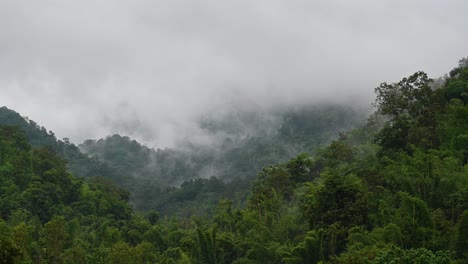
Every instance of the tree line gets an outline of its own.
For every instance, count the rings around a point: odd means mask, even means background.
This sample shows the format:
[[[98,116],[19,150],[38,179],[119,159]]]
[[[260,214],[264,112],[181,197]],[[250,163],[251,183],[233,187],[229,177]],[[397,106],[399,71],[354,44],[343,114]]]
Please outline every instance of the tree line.
[[[103,177],[77,178],[71,175],[64,160],[50,149],[32,147],[21,128],[9,126],[0,126],[0,261],[6,263],[277,263],[468,263],[468,62],[464,59],[437,85],[423,72],[417,72],[396,83],[382,83],[376,89],[375,113],[360,127],[341,134],[339,138],[312,154],[303,153],[285,162],[263,167],[253,181],[248,195],[241,206],[228,197],[217,200],[209,217],[196,216],[180,218],[161,216],[157,211],[134,212],[128,202],[130,193]],[[173,195],[166,198],[168,204],[227,187],[226,183],[213,178],[190,181],[173,190]]]

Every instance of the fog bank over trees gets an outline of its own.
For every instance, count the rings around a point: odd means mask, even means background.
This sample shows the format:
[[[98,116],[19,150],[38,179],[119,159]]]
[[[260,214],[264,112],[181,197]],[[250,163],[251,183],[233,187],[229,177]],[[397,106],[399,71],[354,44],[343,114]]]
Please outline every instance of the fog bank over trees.
[[[376,3],[365,1],[329,1],[325,3],[270,1],[237,1],[230,3],[209,0],[195,1],[134,1],[125,3],[112,1],[47,2],[1,1],[0,6],[0,85],[2,103],[54,131],[59,138],[68,137],[77,144],[88,138],[100,138],[117,133],[131,136],[152,146],[173,146],[182,139],[200,133],[197,121],[208,113],[248,108],[270,110],[286,106],[309,105],[324,101],[341,102],[356,105],[369,105],[372,100],[374,87],[383,80],[396,81],[409,72],[424,70],[431,76],[441,76],[460,58],[466,55],[468,25],[465,21],[467,5],[464,1],[380,1]]]

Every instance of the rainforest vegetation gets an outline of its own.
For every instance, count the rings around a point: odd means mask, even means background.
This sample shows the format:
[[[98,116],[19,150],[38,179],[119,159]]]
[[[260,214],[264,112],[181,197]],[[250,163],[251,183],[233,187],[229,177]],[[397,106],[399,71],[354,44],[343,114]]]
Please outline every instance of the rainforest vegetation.
[[[359,124],[358,114],[343,106],[326,106],[296,109],[278,116],[279,124],[271,133],[256,134],[245,137],[226,137],[217,150],[206,147],[194,146],[178,149],[150,149],[127,137],[118,135],[99,140],[88,140],[77,147],[65,139],[58,141],[53,133],[4,106],[0,112],[0,263],[265,263],[468,263],[468,59],[463,59],[448,75],[434,82],[423,72],[417,72],[396,83],[382,83],[376,89],[375,112]],[[208,120],[203,123],[205,128],[214,132],[227,127]]]

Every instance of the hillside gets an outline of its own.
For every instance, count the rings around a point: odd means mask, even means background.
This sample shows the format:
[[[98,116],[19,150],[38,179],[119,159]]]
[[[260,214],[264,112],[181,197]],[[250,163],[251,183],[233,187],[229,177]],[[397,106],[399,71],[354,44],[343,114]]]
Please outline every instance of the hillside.
[[[103,177],[130,191],[130,200],[136,210],[156,210],[163,215],[176,215],[182,217],[189,217],[193,215],[212,215],[218,201],[223,198],[230,198],[239,206],[244,206],[251,185],[251,181],[262,167],[287,160],[302,152],[314,153],[317,149],[338,136],[339,132],[355,127],[362,119],[364,111],[356,108],[330,104],[281,110],[273,113],[265,113],[269,122],[264,121],[265,117],[257,113],[247,112],[232,113],[220,118],[207,117],[200,120],[199,125],[213,142],[206,144],[183,142],[178,147],[153,150],[128,137],[117,135],[98,140],[88,140],[77,147],[66,139],[57,140],[53,132],[49,131],[32,121],[5,107],[0,108],[0,125],[16,125],[24,131],[32,145],[38,147],[45,147],[67,161],[67,167],[73,175],[86,179],[97,177]]]
[[[27,118],[22,116],[16,112],[4,106],[5,107],[0,107],[0,125],[13,126],[19,127],[24,133],[30,143],[34,147],[43,147],[56,154],[67,161],[67,167],[72,174],[78,177],[83,178],[102,177],[111,179],[122,186],[128,177],[120,173],[103,162],[97,159],[90,158],[82,153],[76,146],[68,141],[68,139],[58,140],[52,131],[47,132],[46,128]]]
[[[129,193],[105,181],[95,181],[89,184],[69,174],[64,161],[45,148],[32,148],[22,131],[16,127],[8,126],[0,126],[0,233],[0,260],[4,263],[81,263],[86,259],[82,241],[91,241],[89,236],[98,231],[98,226],[108,222],[115,225],[120,221],[129,221],[132,216],[132,209],[127,203]],[[88,247],[87,252],[92,252]]]
[[[423,72],[417,72],[396,83],[383,83],[376,88],[376,112],[362,125],[345,133],[312,155],[303,153],[287,161],[263,167],[253,182],[244,208],[236,206],[231,199],[222,199],[214,206],[213,217],[171,218],[160,218],[156,211],[148,211],[145,215],[135,214],[127,203],[128,193],[105,180],[97,178],[91,183],[68,174],[64,161],[46,148],[32,148],[22,131],[16,127],[0,126],[0,259],[6,263],[286,263],[468,263],[468,64],[465,58],[443,81],[443,85],[435,87],[432,80]],[[194,186],[208,197],[216,190],[233,187],[243,182],[230,181],[230,186],[214,177],[187,181],[178,188],[173,187],[173,193],[185,199],[194,199]],[[117,136],[109,141],[127,141],[138,149],[147,149],[129,139]],[[169,196],[165,203],[178,203]]]
[[[81,151],[91,157],[102,161],[123,174],[131,176],[133,181],[124,186],[132,192],[132,200],[137,210],[156,210],[165,215],[175,215],[187,217],[194,215],[212,215],[216,203],[222,198],[232,199],[237,204],[243,206],[250,186],[250,182],[264,166],[286,161],[303,152],[315,153],[318,148],[338,137],[339,133],[356,126],[362,121],[363,111],[354,108],[331,104],[291,109],[271,114],[268,124],[256,113],[231,113],[229,117],[214,119],[204,118],[200,123],[208,137],[213,139],[210,144],[183,143],[179,147],[153,150],[127,137],[115,135],[99,140],[88,140],[79,146]]]

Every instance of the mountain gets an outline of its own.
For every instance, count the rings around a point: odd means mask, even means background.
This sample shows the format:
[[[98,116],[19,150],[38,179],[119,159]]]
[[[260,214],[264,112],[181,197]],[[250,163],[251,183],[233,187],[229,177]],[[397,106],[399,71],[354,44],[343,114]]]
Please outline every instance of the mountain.
[[[83,178],[102,177],[110,179],[122,186],[128,177],[120,173],[100,160],[91,158],[84,154],[73,144],[68,141],[68,139],[61,140],[57,140],[53,132],[51,131],[47,132],[46,128],[27,118],[22,116],[16,112],[4,106],[0,108],[0,125],[14,126],[18,127],[24,132],[30,143],[33,147],[45,147],[62,158],[67,161],[67,167],[72,174],[78,177]]]
[[[89,232],[97,231],[97,227],[105,223],[114,225],[121,221],[126,221],[132,219],[132,210],[127,201],[129,196],[128,192],[117,187],[108,181],[97,180],[93,182],[87,182],[73,176],[68,172],[65,162],[47,148],[32,148],[23,132],[16,126],[2,126],[0,128],[0,250],[0,260],[4,263],[39,263],[45,261],[52,263],[74,262],[77,252],[81,254],[78,258],[83,260],[87,257],[79,251],[83,245],[80,241],[85,238],[82,230]],[[79,250],[69,254],[61,254],[64,248]]]
[[[210,211],[206,204],[216,204],[220,198],[229,198],[240,204],[244,204],[251,181],[262,167],[288,160],[302,152],[314,153],[318,148],[325,145],[333,139],[338,137],[339,132],[352,128],[362,121],[363,111],[339,105],[321,105],[319,106],[303,107],[275,113],[268,117],[269,123],[261,120],[266,118],[255,113],[230,113],[230,118],[213,119],[205,118],[200,122],[200,126],[213,141],[211,144],[198,144],[187,142],[178,147],[170,149],[151,149],[125,136],[115,135],[99,140],[87,140],[78,147],[91,158],[95,158],[104,161],[111,167],[125,175],[132,175],[133,184],[128,180],[126,187],[132,194],[132,200],[137,210],[155,209],[165,215],[175,214],[189,217],[194,214],[203,215]],[[193,195],[181,195],[178,187],[190,189]],[[208,188],[210,191],[203,187],[212,183],[220,188]],[[207,198],[206,192],[211,193]]]
[[[302,152],[312,152],[338,136],[339,131],[344,131],[357,125],[362,119],[363,111],[354,108],[331,104],[317,106],[293,108],[272,113],[260,113],[248,112],[230,113],[228,117],[206,117],[200,120],[200,127],[214,141],[210,144],[196,144],[189,142],[182,143],[179,147],[153,150],[125,136],[116,135],[98,140],[87,140],[77,147],[66,139],[58,141],[53,132],[49,131],[32,121],[5,107],[0,108],[0,124],[18,126],[24,131],[32,145],[46,147],[67,161],[67,167],[72,174],[78,177],[87,179],[97,177],[105,178],[130,191],[130,199],[135,209],[145,211],[153,209],[158,211],[163,215],[176,215],[184,217],[213,214],[214,206],[222,197],[231,199],[240,206],[245,205],[251,181],[262,167],[287,160]],[[185,195],[185,188],[191,190],[192,195]],[[206,188],[212,183],[220,188]]]
[[[383,83],[376,88],[376,112],[357,128],[340,133],[339,137],[316,151],[314,155],[302,153],[286,161],[263,167],[252,181],[243,206],[238,206],[235,199],[215,199],[218,193],[226,193],[245,183],[234,180],[226,182],[216,177],[191,179],[159,193],[167,205],[177,211],[190,208],[182,201],[192,201],[201,210],[211,210],[208,217],[196,216],[189,218],[162,217],[153,209],[143,214],[133,212],[128,202],[129,193],[104,178],[77,178],[70,174],[65,162],[52,147],[32,147],[24,131],[17,126],[0,125],[0,262],[5,263],[226,263],[232,264],[249,263],[372,263],[440,263],[445,264],[468,263],[468,61],[464,59],[437,88],[424,72],[417,72],[396,83]],[[107,141],[135,147],[129,153],[158,153],[124,137],[116,136]],[[125,160],[130,157],[117,155],[121,151],[109,151],[110,157]],[[135,163],[147,155],[136,156]]]

